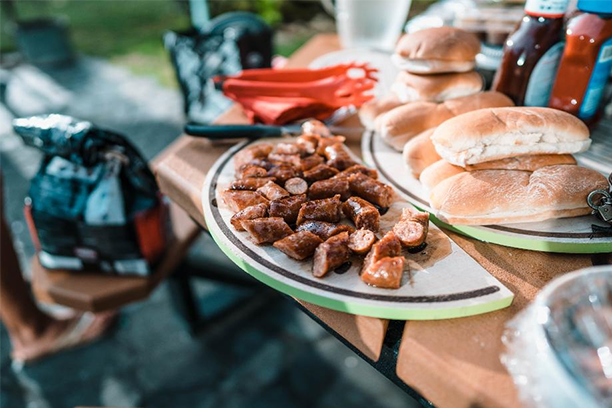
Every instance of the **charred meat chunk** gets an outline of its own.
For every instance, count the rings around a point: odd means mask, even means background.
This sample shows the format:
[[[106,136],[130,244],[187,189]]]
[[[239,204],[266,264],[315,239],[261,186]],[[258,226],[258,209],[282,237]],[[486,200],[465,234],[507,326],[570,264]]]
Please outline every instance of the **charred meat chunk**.
[[[354,253],[359,255],[363,255],[369,252],[376,240],[376,236],[371,230],[367,229],[359,229],[350,234],[349,239],[349,249]]]
[[[275,177],[278,184],[282,186],[288,179],[301,176],[300,172],[294,167],[290,165],[286,164],[282,164],[272,167],[267,173],[267,177]]]
[[[404,208],[399,222],[393,227],[393,231],[404,247],[411,248],[417,247],[425,242],[427,236],[429,223],[429,213],[423,212],[410,208]]]
[[[324,163],[324,159],[321,155],[313,154],[315,155],[308,156],[302,159],[300,168],[304,172]]]
[[[354,223],[357,229],[367,229],[376,232],[379,230],[380,220],[380,212],[371,204],[362,198],[353,196],[348,199],[342,206],[343,213]]]
[[[275,242],[273,246],[288,256],[297,260],[303,260],[312,256],[317,248],[323,241],[316,235],[307,231],[301,231],[295,233]]]
[[[229,189],[234,190],[249,190],[254,191],[261,187],[270,181],[274,182],[276,178],[268,177],[264,177],[262,178],[248,178],[235,180],[230,184]]]
[[[326,147],[339,143],[341,144],[345,142],[346,138],[343,136],[333,136],[329,137],[321,137],[318,144],[317,148],[316,153],[322,156],[325,156],[325,151]]]
[[[249,178],[258,178],[267,176],[267,170],[264,168],[250,163],[242,166],[236,171],[236,178],[240,179]]]
[[[350,175],[349,179],[350,189],[356,195],[382,208],[386,208],[390,206],[392,197],[392,189],[388,186],[381,182],[373,179],[372,178],[360,173]]]
[[[328,179],[338,174],[338,170],[332,167],[322,164],[320,164],[304,172],[303,176],[305,180],[309,183],[313,183],[313,182],[321,180]]]
[[[250,206],[262,203],[267,204],[268,200],[260,194],[254,191],[242,190],[226,190],[221,193],[223,201],[234,213],[238,212]]]
[[[289,179],[285,182],[285,189],[292,195],[299,195],[307,193],[308,189],[308,184],[304,179],[297,177]]]
[[[265,218],[268,214],[268,204],[260,203],[246,208],[238,212],[231,217],[230,221],[236,230],[241,231],[245,231],[242,225],[242,221],[246,220],[250,220],[258,218]]]
[[[349,240],[349,236],[348,232],[343,232],[333,236],[318,246],[315,251],[313,266],[313,275],[318,278],[321,278],[326,275],[329,271],[339,267],[348,261],[350,257],[350,251],[348,246]]]
[[[300,146],[303,150],[305,152],[311,155],[315,153],[320,139],[320,135],[310,134],[303,134],[298,136],[296,140],[296,144]]]
[[[399,240],[391,230],[372,246],[372,248],[364,260],[362,271],[363,274],[371,265],[385,257],[396,257],[401,255],[401,244]]]
[[[346,232],[350,233],[354,232],[354,228],[348,225],[341,224],[337,224],[321,221],[308,221],[301,224],[297,227],[296,231],[308,231],[318,236],[323,240],[326,240],[333,236],[342,232]]]
[[[297,155],[302,154],[303,150],[299,144],[295,143],[277,143],[274,147],[270,155],[278,154],[283,155]]]
[[[258,245],[267,244],[271,244],[293,233],[293,232],[287,223],[280,217],[269,217],[267,218],[260,218],[249,220],[245,220],[241,221],[243,227],[250,235],[254,243]]]
[[[273,153],[268,156],[268,159],[275,163],[280,164],[285,164],[290,165],[297,168],[301,168],[301,159],[299,154],[279,154]]]
[[[316,119],[312,119],[307,121],[303,123],[301,127],[304,134],[313,134],[325,137],[331,136],[331,133],[328,127],[322,122]]]
[[[347,200],[350,196],[349,182],[345,179],[333,179],[320,180],[313,183],[310,187],[308,195],[310,199],[319,199],[332,197],[339,193],[341,201]]]
[[[297,224],[299,225],[307,221],[314,220],[336,223],[340,221],[342,216],[340,195],[337,195],[331,198],[309,201],[302,204],[298,215]]]
[[[276,200],[284,198],[290,195],[286,190],[275,183],[270,181],[263,186],[257,189],[257,192],[261,194],[269,200]]]
[[[349,178],[353,174],[360,173],[365,175],[371,178],[376,179],[378,178],[378,174],[377,170],[369,168],[363,165],[357,164],[344,170],[337,174],[334,178]]]
[[[272,217],[282,217],[288,224],[292,225],[296,223],[302,204],[307,201],[306,194],[293,196],[271,201],[269,207],[269,215]]]
[[[269,143],[258,143],[241,150],[234,157],[234,167],[236,171],[246,164],[250,163],[256,159],[264,159],[271,153],[273,149],[273,145]]]
[[[375,262],[366,269],[361,275],[361,279],[369,285],[381,288],[394,289],[398,289],[401,284],[401,280],[403,273],[405,259],[402,255],[397,257],[385,257]]]
[[[356,164],[347,151],[342,143],[337,143],[326,147],[324,151],[324,155],[327,159],[327,165],[336,168],[340,170],[344,170]]]

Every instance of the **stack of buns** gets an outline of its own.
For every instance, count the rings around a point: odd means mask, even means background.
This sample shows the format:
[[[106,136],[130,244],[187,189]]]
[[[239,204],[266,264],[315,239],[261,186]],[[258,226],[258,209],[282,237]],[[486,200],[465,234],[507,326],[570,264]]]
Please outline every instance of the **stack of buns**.
[[[582,121],[567,113],[547,108],[516,107],[508,97],[498,92],[482,92],[483,80],[474,70],[476,56],[480,49],[480,42],[471,34],[452,27],[431,28],[406,35],[399,41],[392,59],[401,70],[393,86],[391,96],[364,104],[360,112],[361,121],[367,128],[372,129],[390,146],[403,153],[404,162],[414,177],[419,179],[430,195],[430,205],[439,219],[451,224],[497,224],[540,221],[548,219],[584,215],[591,212],[585,199],[592,190],[608,188],[607,179],[599,172],[578,166],[572,154],[584,151],[591,145],[589,131]]]
[[[606,177],[596,171],[578,166],[571,154],[585,151],[590,145],[589,130],[583,122],[568,113],[548,108],[516,107],[482,109],[466,113],[448,120],[431,133],[430,140],[441,159],[423,169],[420,175],[420,181],[430,192],[430,204],[438,218],[445,222],[456,225],[474,225],[541,221],[547,219],[585,215],[591,212],[585,199],[592,190],[608,188]]]
[[[460,114],[473,110],[488,107],[512,106],[510,99],[499,93],[482,93],[484,83],[481,75],[475,71],[475,58],[480,50],[480,42],[473,34],[451,27],[437,27],[423,30],[403,36],[398,43],[392,61],[401,70],[393,84],[391,96],[370,102],[361,107],[360,118],[366,127],[378,130],[382,138],[396,150],[401,151],[408,141],[436,127],[448,119]]]

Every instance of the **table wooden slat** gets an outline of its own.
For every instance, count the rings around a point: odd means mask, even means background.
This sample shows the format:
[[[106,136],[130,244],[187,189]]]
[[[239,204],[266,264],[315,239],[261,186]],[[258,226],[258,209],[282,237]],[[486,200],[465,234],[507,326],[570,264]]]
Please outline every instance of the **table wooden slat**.
[[[440,408],[451,407],[455,408],[480,406],[507,408],[520,406],[516,390],[509,375],[499,360],[503,350],[502,337],[505,324],[531,301],[542,287],[553,278],[564,273],[593,265],[593,257],[586,255],[563,255],[522,250],[487,244],[449,232],[452,239],[456,242],[516,295],[511,307],[493,313],[465,318],[440,321],[411,321],[406,324],[398,358],[397,373],[400,378],[432,401]],[[601,255],[594,258],[601,261]]]

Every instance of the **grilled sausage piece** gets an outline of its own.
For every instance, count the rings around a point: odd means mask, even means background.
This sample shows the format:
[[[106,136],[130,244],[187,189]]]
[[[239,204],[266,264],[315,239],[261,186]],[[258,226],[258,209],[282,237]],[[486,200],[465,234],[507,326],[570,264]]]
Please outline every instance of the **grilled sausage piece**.
[[[278,184],[282,186],[288,179],[296,177],[300,177],[300,174],[297,169],[290,165],[286,164],[282,164],[274,166],[266,174],[270,177],[275,177]]]
[[[254,145],[253,145],[246,148],[237,153],[234,157],[234,167],[236,171],[244,165],[249,163],[256,159],[263,159],[267,157],[273,149],[273,145],[269,143],[259,143]]]
[[[308,231],[313,233],[318,236],[323,240],[326,240],[333,236],[345,231],[349,233],[353,233],[355,229],[348,225],[342,224],[335,224],[327,222],[321,221],[308,221],[303,223],[297,227],[296,231]]]
[[[288,256],[297,260],[303,260],[313,255],[316,249],[323,241],[316,235],[307,231],[300,231],[286,237],[274,243],[273,246]]]
[[[301,168],[301,159],[299,154],[281,154],[271,153],[268,157],[269,161],[275,162],[279,164],[285,164],[290,165],[297,168]]]
[[[295,177],[290,179],[285,182],[285,189],[292,195],[298,195],[307,193],[308,189],[308,184],[303,178]]]
[[[370,251],[364,260],[362,269],[362,273],[365,273],[371,265],[385,257],[396,257],[401,255],[401,244],[399,240],[391,230],[388,233],[384,235],[382,239],[375,243]]]
[[[330,178],[336,175],[339,171],[332,167],[322,164],[320,164],[304,172],[303,176],[305,180],[309,183],[313,183],[313,182]]]
[[[325,137],[331,136],[331,133],[328,127],[322,122],[318,120],[315,119],[304,122],[301,127],[304,134],[313,134]]]
[[[392,189],[388,186],[361,173],[357,173],[349,176],[349,181],[351,192],[360,197],[365,199],[370,202],[377,205],[382,208],[390,207],[392,195]]]
[[[261,187],[270,181],[274,182],[276,178],[268,177],[264,177],[262,178],[248,178],[235,180],[230,184],[229,189],[234,190],[249,190],[254,191]]]
[[[260,203],[246,208],[238,212],[231,217],[230,221],[236,230],[240,231],[244,231],[244,227],[242,225],[242,221],[249,220],[266,217],[268,214],[268,204]]]
[[[374,179],[378,179],[378,174],[377,170],[369,168],[363,165],[357,164],[344,170],[337,174],[334,178],[349,178],[353,174],[360,173],[365,175]]]
[[[347,151],[342,143],[337,143],[326,147],[324,151],[324,155],[327,159],[327,165],[336,168],[340,170],[344,170],[356,164]]]
[[[349,249],[354,253],[361,255],[368,253],[372,247],[376,239],[375,233],[370,230],[366,229],[359,229],[349,235]]]
[[[369,285],[381,288],[394,289],[400,288],[405,259],[402,255],[397,257],[384,257],[373,264],[365,271],[361,275],[361,279]]]
[[[260,194],[254,191],[242,190],[226,190],[221,193],[224,203],[235,213],[244,209],[247,207],[262,203],[268,204],[268,200]]]
[[[320,164],[324,164],[324,159],[322,156],[315,154],[306,157],[301,160],[301,170],[304,172],[313,168]]]
[[[252,178],[267,177],[267,171],[265,168],[258,166],[254,164],[249,163],[242,166],[237,170],[235,175],[237,179]]]
[[[277,217],[269,217],[267,218],[259,218],[251,220],[243,220],[242,225],[244,228],[250,235],[254,243],[258,245],[273,243],[294,233],[284,220],[283,218]]]
[[[380,213],[374,206],[367,201],[359,197],[352,196],[342,206],[343,214],[353,222],[358,229],[367,229],[376,232],[379,230],[380,220]]]
[[[427,236],[429,223],[429,213],[423,212],[410,208],[404,208],[399,222],[393,227],[393,231],[398,238],[405,247],[412,248],[417,247],[425,242]]]
[[[282,217],[287,223],[291,225],[295,224],[301,207],[301,205],[307,201],[306,194],[292,196],[277,200],[271,201],[269,207],[269,215],[272,217]]]
[[[299,225],[310,220],[315,220],[336,223],[340,221],[342,216],[341,207],[340,195],[336,195],[331,198],[310,201],[303,203],[298,214],[297,223]]]
[[[313,275],[318,278],[321,278],[326,275],[329,271],[339,267],[348,261],[350,257],[350,251],[348,247],[349,240],[349,236],[348,232],[343,232],[333,236],[318,246],[315,251],[313,266]]]
[[[298,136],[296,140],[296,144],[300,146],[304,151],[311,155],[315,153],[320,139],[320,135],[310,134],[304,134],[299,136]]]
[[[286,190],[275,183],[270,181],[263,186],[257,189],[257,192],[261,194],[269,200],[276,200],[284,198],[290,195]]]
[[[299,144],[295,143],[279,143],[274,146],[271,155],[275,154],[286,155],[291,155],[300,154],[304,151]]]
[[[308,195],[310,199],[319,199],[332,197],[337,194],[340,194],[340,198],[342,201],[347,200],[350,196],[349,182],[345,179],[333,179],[322,180],[314,182],[310,187]]]
[[[343,136],[334,136],[330,137],[321,137],[317,146],[317,148],[316,153],[322,156],[325,156],[325,148],[332,145],[339,143],[341,144],[345,142],[346,138]]]

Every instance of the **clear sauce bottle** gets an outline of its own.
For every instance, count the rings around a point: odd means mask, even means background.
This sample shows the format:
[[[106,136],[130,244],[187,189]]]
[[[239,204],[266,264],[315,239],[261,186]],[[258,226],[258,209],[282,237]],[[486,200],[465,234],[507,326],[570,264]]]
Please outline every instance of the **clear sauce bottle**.
[[[549,107],[563,110],[573,114],[584,120],[588,124],[594,124],[598,119],[605,88],[612,69],[612,0],[579,0],[578,9],[581,13],[576,14],[568,21],[566,33],[566,45],[550,100]]]
[[[564,16],[569,0],[527,0],[525,7],[525,15],[515,31],[507,39],[504,48],[504,52],[500,68],[495,76],[492,89],[507,95],[519,106],[547,106],[561,56],[563,52],[563,40]]]

